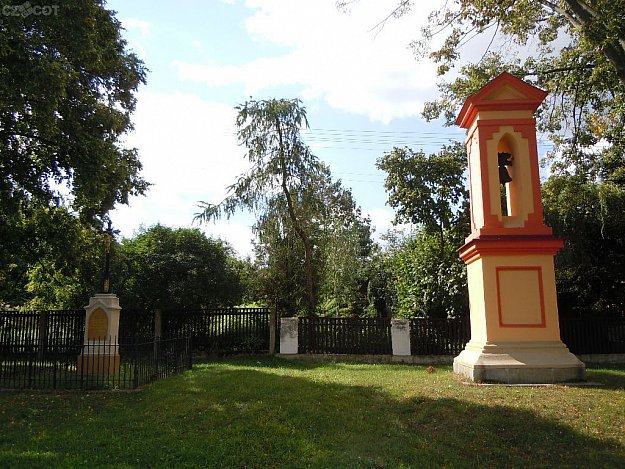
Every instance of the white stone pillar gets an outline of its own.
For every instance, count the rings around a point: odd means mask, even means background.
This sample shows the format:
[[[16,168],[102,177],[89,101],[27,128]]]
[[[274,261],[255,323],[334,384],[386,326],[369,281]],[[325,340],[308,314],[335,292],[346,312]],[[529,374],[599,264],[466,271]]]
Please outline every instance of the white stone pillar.
[[[119,328],[119,319],[121,307],[119,305],[119,300],[115,294],[98,294],[90,298],[89,304],[85,307],[86,315],[84,343],[86,343],[98,340],[117,343]]]
[[[289,354],[298,354],[298,317],[289,317],[287,318],[281,318],[280,335],[280,355]]]
[[[118,373],[120,360],[118,345],[119,319],[121,309],[117,295],[110,294],[98,294],[90,298],[89,304],[85,307],[86,317],[83,350],[78,358],[77,369],[80,374],[90,374],[109,375]]]
[[[393,356],[411,356],[410,333],[410,323],[409,319],[391,319],[391,332]]]

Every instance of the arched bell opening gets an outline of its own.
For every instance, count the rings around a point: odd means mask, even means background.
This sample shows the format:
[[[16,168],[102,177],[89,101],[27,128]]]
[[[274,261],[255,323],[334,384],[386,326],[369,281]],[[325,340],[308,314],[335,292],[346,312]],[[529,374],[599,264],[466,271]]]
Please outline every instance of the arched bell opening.
[[[501,213],[503,217],[516,217],[519,213],[519,190],[518,171],[515,171],[515,156],[518,155],[517,146],[514,138],[509,134],[505,134],[500,139],[497,146],[497,152],[501,207]]]

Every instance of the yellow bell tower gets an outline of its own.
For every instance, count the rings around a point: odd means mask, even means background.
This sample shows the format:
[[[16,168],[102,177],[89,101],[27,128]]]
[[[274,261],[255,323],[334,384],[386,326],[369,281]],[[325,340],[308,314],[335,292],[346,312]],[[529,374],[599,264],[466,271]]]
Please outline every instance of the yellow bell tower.
[[[471,325],[471,340],[454,362],[454,371],[470,380],[512,383],[549,383],[585,380],[585,366],[560,341],[553,257],[563,244],[543,222],[534,112],[548,94],[507,73],[502,73],[466,101],[456,121],[457,125],[468,130],[466,138],[471,212],[471,234],[459,250],[460,256],[467,266]]]

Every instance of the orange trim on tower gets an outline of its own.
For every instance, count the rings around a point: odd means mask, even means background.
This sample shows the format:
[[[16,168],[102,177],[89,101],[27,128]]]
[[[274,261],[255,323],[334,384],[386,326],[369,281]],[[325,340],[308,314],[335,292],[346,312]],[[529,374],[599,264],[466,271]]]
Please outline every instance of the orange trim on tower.
[[[469,190],[470,208],[470,212],[471,232],[475,231],[477,227],[475,222],[474,213],[475,208],[473,198],[472,174],[471,165],[471,148],[472,148],[469,144],[467,147],[467,153],[468,161],[467,168],[469,183]]]
[[[514,76],[507,72],[503,72],[473,95],[466,100],[456,120],[456,124],[463,128],[469,128],[480,110],[528,110],[535,111],[540,105],[547,95],[547,92],[533,86]],[[507,85],[516,90],[526,98],[504,99],[488,99],[492,92],[503,85]]]
[[[476,227],[477,231],[481,229],[490,232],[486,234],[499,234],[495,231],[502,228],[511,234],[521,234],[536,235],[551,234],[551,230],[544,225],[537,149],[535,133],[535,118],[524,119],[478,120],[471,135],[477,130],[480,150],[480,172],[482,187],[482,193],[483,227]],[[519,133],[527,142],[529,153],[530,176],[532,196],[532,205],[533,211],[528,213],[525,226],[516,228],[511,233],[509,228],[504,228],[503,223],[497,216],[492,214],[491,199],[491,194],[488,171],[488,157],[486,149],[487,142],[493,139],[493,135],[505,126],[512,126],[515,132]]]
[[[499,131],[501,127],[508,126],[514,127],[516,132],[520,132],[524,138],[528,138],[532,129],[535,129],[536,122],[534,118],[518,119],[505,119],[481,119],[477,121],[476,128],[478,128],[485,139],[490,140],[495,132]],[[528,125],[531,129],[527,129]]]
[[[499,227],[501,224],[497,216],[492,214],[491,198],[490,181],[488,172],[489,170],[487,144],[487,140],[483,138],[482,134],[478,133],[479,156],[480,166],[481,195],[483,215],[482,216],[483,220],[482,221],[484,227]]]
[[[524,235],[514,236],[509,235],[505,236],[481,236],[470,240],[458,250],[460,257],[467,265],[479,259],[484,255],[497,255],[508,256],[525,255],[544,254],[553,256],[557,251],[563,247],[563,240],[550,236],[538,236]],[[509,233],[512,229],[505,229]]]
[[[528,132],[527,138],[529,147],[529,159],[530,166],[533,203],[534,212],[529,215],[527,222],[528,227],[544,226],[543,217],[542,198],[541,193],[539,167],[538,166],[538,157],[535,127],[533,126]],[[522,132],[523,128],[520,129]]]
[[[538,163],[538,157],[535,130],[535,119],[514,119],[504,120],[498,120],[478,121],[477,126],[480,130],[480,137],[484,137],[487,140],[491,140],[494,134],[504,126],[512,126],[515,132],[519,132],[528,143],[532,199],[534,211],[528,214],[526,225],[525,223],[527,233],[533,232],[536,228],[544,226],[539,172]]]

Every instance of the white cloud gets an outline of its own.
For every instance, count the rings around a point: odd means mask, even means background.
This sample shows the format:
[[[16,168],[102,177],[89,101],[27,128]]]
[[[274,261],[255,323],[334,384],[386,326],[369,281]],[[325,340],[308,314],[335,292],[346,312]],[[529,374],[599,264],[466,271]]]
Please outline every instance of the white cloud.
[[[382,240],[382,236],[388,233],[389,230],[398,231],[406,234],[413,229],[413,225],[409,224],[401,224],[393,225],[393,222],[395,215],[394,211],[389,208],[385,207],[383,208],[374,208],[369,210],[365,210],[365,214],[370,218],[375,231],[373,234],[373,239],[384,246],[385,244],[384,240]]]
[[[365,215],[371,219],[372,224],[375,228],[374,239],[379,240],[380,236],[386,232],[393,227],[392,222],[394,218],[394,213],[391,209],[387,208],[373,208],[365,211]]]
[[[151,23],[147,21],[139,19],[133,18],[127,18],[122,20],[122,24],[125,29],[135,29],[139,30],[142,38],[148,39],[151,29]]]
[[[236,177],[248,169],[248,164],[244,157],[244,149],[237,145],[234,135],[235,110],[226,105],[206,101],[196,95],[179,93],[168,94],[148,92],[141,92],[138,97],[137,109],[134,115],[135,131],[126,138],[126,145],[139,148],[141,160],[144,166],[142,174],[153,185],[147,196],[132,198],[129,206],[122,206],[111,214],[115,227],[121,230],[123,236],[130,237],[143,226],[148,227],[159,222],[172,227],[183,227],[196,226],[192,222],[199,199],[216,204],[226,196],[228,185],[235,181]],[[231,220],[205,224],[199,227],[208,235],[228,241],[242,257],[252,254],[252,232],[253,216],[241,213]],[[392,227],[394,212],[387,206],[366,211],[376,230],[373,238],[377,240]]]
[[[253,251],[251,241],[254,236],[252,232],[251,224],[231,221],[225,221],[227,222],[211,223],[202,226],[203,231],[208,235],[214,238],[219,238],[227,242],[236,250],[240,257],[244,258],[248,256],[253,257]]]
[[[256,12],[247,19],[247,30],[252,40],[287,47],[289,51],[283,55],[258,58],[242,64],[211,64],[174,61],[180,79],[204,83],[210,86],[223,86],[231,84],[243,84],[246,94],[255,94],[271,87],[283,85],[293,85],[301,87],[303,99],[323,99],[334,108],[369,116],[373,120],[387,122],[391,119],[418,115],[424,101],[431,98],[436,80],[435,67],[429,63],[417,63],[407,45],[418,34],[420,21],[425,21],[425,16],[413,15],[398,19],[392,19],[378,35],[371,29],[390,12],[394,5],[384,2],[364,1],[356,5],[349,14],[338,12],[334,1],[248,0],[245,4]],[[429,11],[437,2],[429,1],[418,4],[424,11]]]
[[[128,42],[130,49],[134,50],[141,58],[145,59],[147,56],[147,49],[150,37],[152,26],[151,22],[135,18],[126,18],[121,20],[122,25],[126,32],[127,33],[123,35]]]
[[[134,115],[135,131],[126,138],[127,146],[138,148],[143,166],[142,175],[153,184],[146,197],[137,197],[132,199],[129,207],[123,205],[112,214],[113,220],[124,236],[130,236],[142,225],[150,226],[160,221],[169,226],[191,226],[194,213],[198,211],[197,202],[201,200],[218,204],[225,196],[227,186],[248,167],[242,148],[237,145],[234,135],[234,125],[235,111],[229,106],[208,102],[195,95],[178,93],[168,94],[141,92],[138,98],[138,105]],[[243,225],[238,227],[234,224],[227,228],[213,228],[207,225],[204,229],[208,232],[224,235],[243,255],[249,252],[249,246],[245,247],[242,241],[250,231]]]

